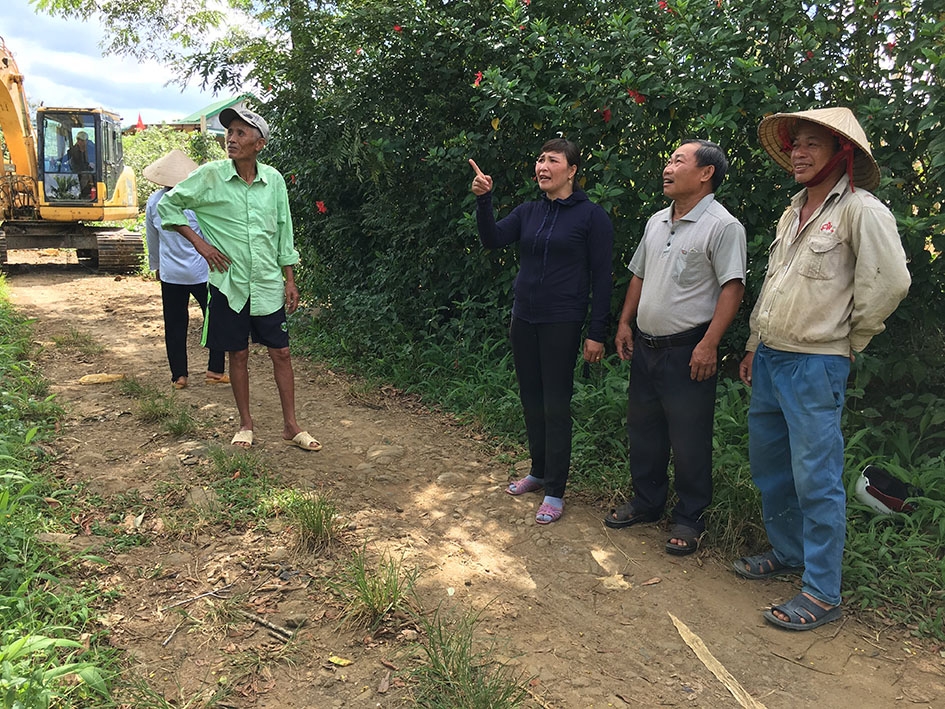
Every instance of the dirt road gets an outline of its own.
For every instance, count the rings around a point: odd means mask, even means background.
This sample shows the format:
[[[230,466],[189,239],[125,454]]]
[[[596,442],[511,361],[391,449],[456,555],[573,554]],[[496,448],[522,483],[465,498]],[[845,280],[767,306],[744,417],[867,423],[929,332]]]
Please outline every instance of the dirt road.
[[[770,708],[945,706],[945,660],[936,649],[898,629],[866,624],[871,616],[848,613],[844,620],[810,632],[793,634],[765,624],[760,612],[770,603],[795,595],[797,582],[740,580],[709,547],[690,557],[674,558],[662,552],[667,530],[652,526],[615,531],[601,525],[602,510],[571,500],[561,521],[544,527],[533,523],[537,497],[514,498],[503,493],[510,470],[488,443],[411,403],[364,393],[318,363],[296,362],[299,419],[325,446],[319,454],[282,446],[278,400],[265,351],[253,349],[250,365],[258,453],[284,486],[329,493],[350,525],[348,548],[387,549],[421,571],[418,584],[425,608],[480,610],[482,637],[496,642],[496,654],[533,679],[528,685],[534,707],[737,707],[741,705],[683,639],[669,614],[681,620],[741,686],[760,704]],[[266,520],[238,534],[211,526],[183,529],[173,526],[175,506],[197,504],[208,444],[226,445],[238,425],[229,387],[203,385],[204,354],[197,344],[198,311],[192,311],[191,386],[174,394],[203,424],[197,435],[180,441],[135,417],[133,401],[111,384],[81,386],[78,378],[94,372],[123,373],[151,386],[171,388],[163,348],[159,284],[139,278],[95,275],[75,265],[14,266],[7,280],[14,305],[35,320],[40,363],[67,415],[57,442],[55,471],[65,485],[82,483],[82,500],[99,499],[102,519],[125,506],[147,512],[135,529],[149,544],[106,554],[110,567],[93,572],[111,599],[100,612],[114,645],[128,652],[132,671],[167,699],[183,703],[227,685],[232,688],[224,703],[190,705],[232,707],[389,707],[409,705],[409,691],[396,680],[416,650],[413,633],[383,630],[373,635],[337,627],[337,603],[324,580],[344,563],[346,551],[314,559],[292,555],[292,534],[279,519]],[[244,618],[220,622],[220,601],[211,595],[169,610],[170,605],[225,586],[251,611],[278,625],[301,625],[289,646],[272,639],[263,625]],[[76,331],[89,334],[105,350],[88,356],[59,350],[52,339]],[[94,543],[78,523],[71,544]],[[334,654],[354,661],[340,668],[327,659]],[[394,667],[389,690],[379,692]]]

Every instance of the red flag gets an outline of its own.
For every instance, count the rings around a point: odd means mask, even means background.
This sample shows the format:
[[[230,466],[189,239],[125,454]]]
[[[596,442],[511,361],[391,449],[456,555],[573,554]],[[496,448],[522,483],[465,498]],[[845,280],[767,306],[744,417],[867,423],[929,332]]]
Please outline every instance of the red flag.
[[[146,126],[143,121],[140,113],[139,111],[138,119],[137,123],[135,127],[137,131],[142,131],[146,129]]]

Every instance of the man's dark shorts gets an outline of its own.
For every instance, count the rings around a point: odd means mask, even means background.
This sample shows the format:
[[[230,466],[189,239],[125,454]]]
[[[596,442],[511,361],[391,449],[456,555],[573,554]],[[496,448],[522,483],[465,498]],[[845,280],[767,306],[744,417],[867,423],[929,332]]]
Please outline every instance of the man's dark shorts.
[[[286,316],[284,307],[271,314],[263,316],[251,316],[249,301],[238,314],[231,308],[225,295],[214,286],[209,285],[210,294],[205,329],[204,345],[209,348],[229,352],[241,351],[248,348],[250,336],[252,341],[274,349],[288,348],[289,344]]]

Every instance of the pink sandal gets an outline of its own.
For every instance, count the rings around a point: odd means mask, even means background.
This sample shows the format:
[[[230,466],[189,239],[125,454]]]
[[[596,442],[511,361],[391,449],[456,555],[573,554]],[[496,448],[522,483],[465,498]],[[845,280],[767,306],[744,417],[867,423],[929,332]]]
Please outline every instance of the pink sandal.
[[[514,481],[509,484],[506,490],[508,494],[515,496],[539,490],[543,488],[543,484],[525,477],[519,480]]]
[[[556,521],[562,516],[563,508],[559,508],[546,503],[542,503],[539,508],[536,514],[536,523],[541,524],[548,524]]]

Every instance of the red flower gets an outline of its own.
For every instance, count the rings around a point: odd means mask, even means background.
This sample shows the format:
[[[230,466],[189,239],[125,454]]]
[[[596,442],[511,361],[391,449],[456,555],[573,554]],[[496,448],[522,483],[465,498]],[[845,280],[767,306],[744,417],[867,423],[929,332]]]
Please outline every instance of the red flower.
[[[363,52],[363,48],[359,47],[356,50],[356,54],[360,56]]]
[[[290,174],[290,180],[293,185],[296,184],[297,179],[295,174],[293,173],[294,174]]]
[[[892,53],[896,46],[896,43],[897,42],[893,41],[886,44],[886,48],[889,53]]]
[[[638,104],[642,104],[646,102],[646,96],[633,89],[627,89],[628,95]]]
[[[479,87],[483,77],[483,75],[481,71],[477,71],[474,83],[474,87]]]
[[[814,52],[809,50],[806,53],[806,58],[809,60],[813,58],[814,56]]]
[[[673,13],[673,9],[669,7],[667,0],[659,0],[658,5],[659,8],[669,13]]]
[[[530,5],[531,0],[522,0],[523,4],[526,6]]]
[[[604,122],[607,123],[611,120],[612,114],[610,108],[605,108],[600,111]]]
[[[328,210],[323,201],[316,201],[316,206],[319,212],[323,214],[327,213]]]
[[[396,32],[400,32],[402,31],[402,27],[398,24],[396,24],[393,26],[393,30]]]

